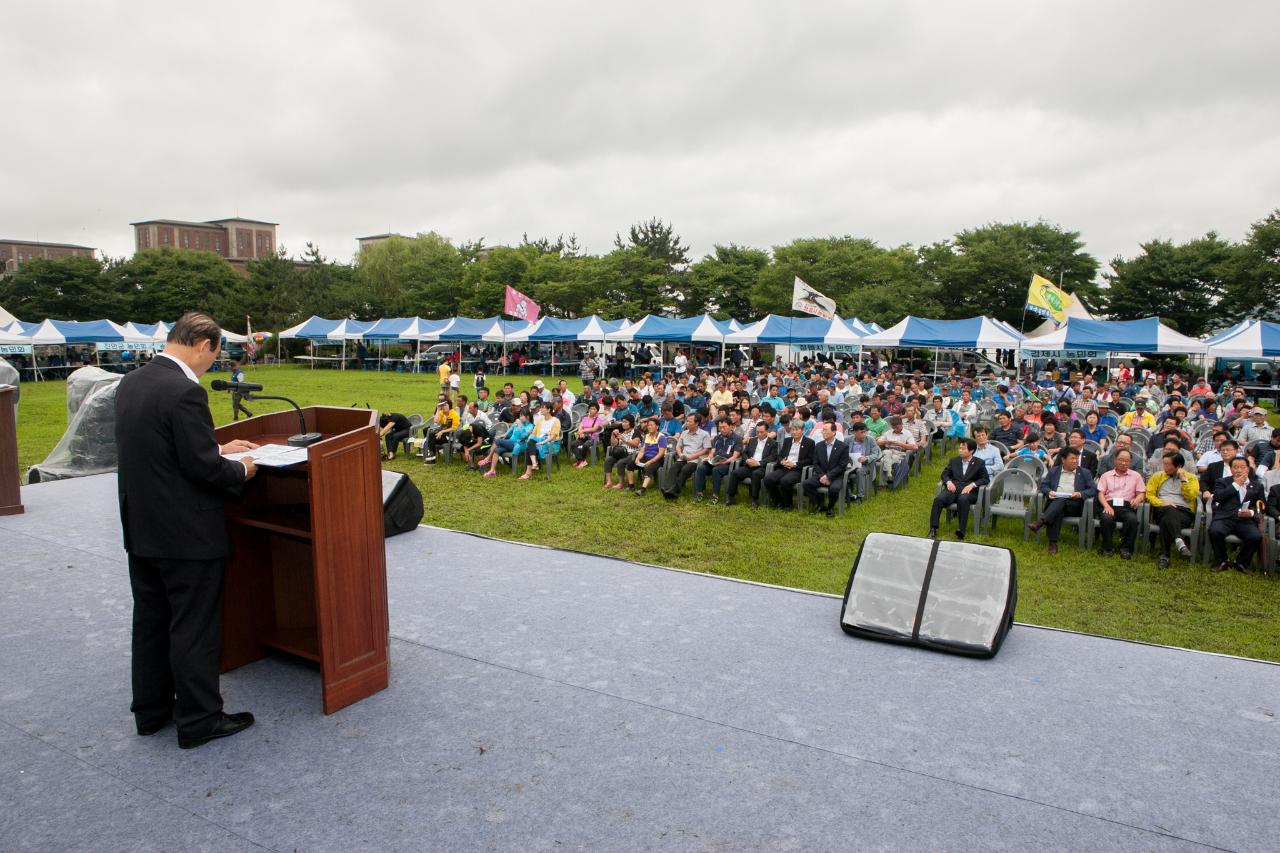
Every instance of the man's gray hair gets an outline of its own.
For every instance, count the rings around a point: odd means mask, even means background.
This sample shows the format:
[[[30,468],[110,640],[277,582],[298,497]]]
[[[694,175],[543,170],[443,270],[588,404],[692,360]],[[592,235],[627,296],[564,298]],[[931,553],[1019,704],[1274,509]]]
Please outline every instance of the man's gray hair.
[[[790,422],[789,427],[791,429],[803,429],[805,425],[804,421],[798,418],[795,418]]]

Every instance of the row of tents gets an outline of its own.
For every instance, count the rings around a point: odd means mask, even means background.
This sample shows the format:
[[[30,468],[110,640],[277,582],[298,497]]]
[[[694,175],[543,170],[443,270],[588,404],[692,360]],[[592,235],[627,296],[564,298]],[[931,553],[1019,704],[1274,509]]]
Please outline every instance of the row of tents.
[[[858,347],[864,349],[910,348],[1019,350],[1028,355],[1051,353],[1124,353],[1201,355],[1237,359],[1280,359],[1280,324],[1250,319],[1207,339],[1198,340],[1179,333],[1153,317],[1129,321],[1107,321],[1072,316],[1060,329],[1029,338],[1002,321],[983,316],[958,320],[937,320],[909,316],[887,329],[855,319],[771,316],[746,324],[705,315],[682,318],[649,315],[635,322],[590,317],[570,319],[545,317],[534,323],[500,318],[392,318],[375,321],[335,320],[313,317],[280,333],[282,339],[304,339],[315,343],[370,342],[479,342],[508,344],[574,341],[608,343],[662,342],[731,345],[785,345],[801,348]],[[170,327],[165,324],[116,323],[106,320],[84,322],[49,320],[38,323],[16,321],[0,329],[0,346],[105,345],[109,348],[144,347],[163,342]],[[247,337],[224,330],[227,343],[244,343]]]

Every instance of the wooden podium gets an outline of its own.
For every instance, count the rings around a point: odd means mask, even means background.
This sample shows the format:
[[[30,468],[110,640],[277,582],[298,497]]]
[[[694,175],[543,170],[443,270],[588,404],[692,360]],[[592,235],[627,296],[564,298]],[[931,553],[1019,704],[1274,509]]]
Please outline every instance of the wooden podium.
[[[375,411],[313,406],[303,410],[307,431],[320,432],[324,439],[308,448],[308,462],[284,468],[259,467],[240,499],[227,503],[227,520],[234,550],[226,569],[221,667],[224,672],[260,659],[272,648],[319,663],[324,711],[327,715],[387,687],[389,672],[389,627],[380,460]],[[234,423],[215,430],[220,444],[242,438],[260,444],[283,444],[299,430],[297,411],[289,410]]]
[[[0,516],[21,514],[24,510],[21,500],[19,466],[17,452],[16,415],[14,404],[17,392],[16,387],[0,384]]]

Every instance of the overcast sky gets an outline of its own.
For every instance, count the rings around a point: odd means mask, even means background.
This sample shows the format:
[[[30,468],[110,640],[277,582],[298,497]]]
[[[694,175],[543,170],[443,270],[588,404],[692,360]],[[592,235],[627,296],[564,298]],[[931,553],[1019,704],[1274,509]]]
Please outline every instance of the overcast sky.
[[[116,256],[133,252],[131,221],[153,218],[210,219],[239,215],[279,222],[281,244],[297,253],[309,239],[334,258],[349,259],[361,234],[435,230],[458,241],[483,237],[488,245],[574,231],[589,252],[608,251],[615,232],[652,215],[671,221],[698,256],[727,241],[766,248],[799,237],[853,234],[887,245],[929,242],[985,222],[1043,218],[1081,232],[1090,250],[1105,261],[1156,235],[1182,240],[1214,229],[1233,240],[1280,203],[1280,101],[1276,70],[1280,7],[1276,2],[734,3],[178,3],[96,2],[10,4],[0,27],[0,236],[86,244]]]

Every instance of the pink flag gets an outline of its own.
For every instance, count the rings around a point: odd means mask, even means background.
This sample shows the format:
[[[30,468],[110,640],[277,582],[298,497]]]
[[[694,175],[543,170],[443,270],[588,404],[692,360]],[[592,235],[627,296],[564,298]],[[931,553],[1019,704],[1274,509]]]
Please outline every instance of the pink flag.
[[[504,313],[517,318],[531,323],[536,322],[540,313],[540,306],[529,298],[509,285],[507,285],[505,291],[505,302]]]

